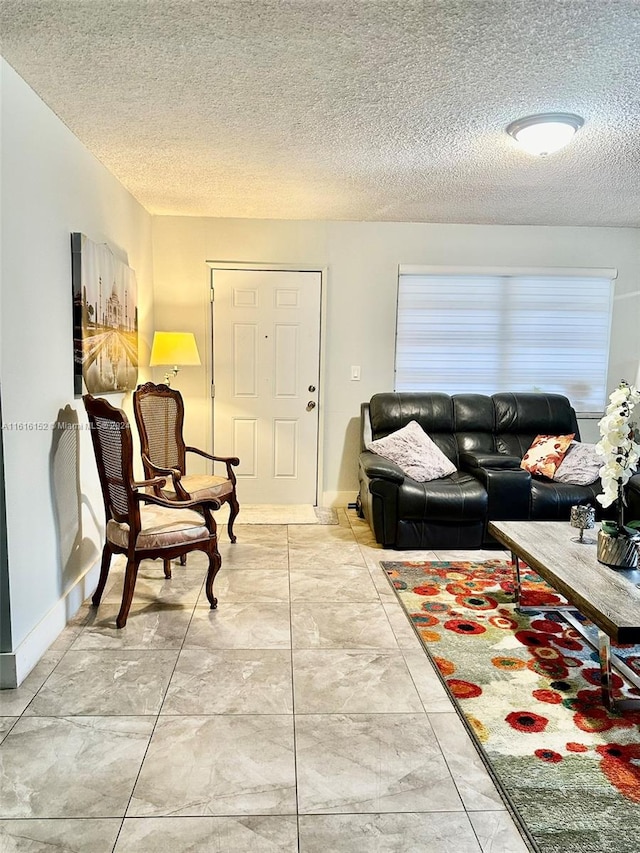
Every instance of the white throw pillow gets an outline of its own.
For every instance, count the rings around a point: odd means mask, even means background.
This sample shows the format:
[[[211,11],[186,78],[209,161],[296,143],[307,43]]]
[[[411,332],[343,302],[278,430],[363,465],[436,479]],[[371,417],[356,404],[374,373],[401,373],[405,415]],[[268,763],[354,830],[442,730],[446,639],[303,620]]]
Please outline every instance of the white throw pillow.
[[[425,482],[448,476],[456,471],[456,467],[424,431],[416,421],[410,421],[405,427],[383,438],[372,441],[367,444],[367,449],[395,463],[408,475],[418,482]]]
[[[596,453],[596,445],[572,441],[562,461],[556,470],[552,480],[575,485],[590,485],[598,479],[600,469],[604,463],[604,459]]]

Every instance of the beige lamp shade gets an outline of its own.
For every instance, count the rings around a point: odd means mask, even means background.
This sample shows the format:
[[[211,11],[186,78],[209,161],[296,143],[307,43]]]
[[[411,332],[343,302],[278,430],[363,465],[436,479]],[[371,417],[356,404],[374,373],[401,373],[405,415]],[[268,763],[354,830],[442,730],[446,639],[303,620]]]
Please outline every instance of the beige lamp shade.
[[[170,365],[175,366],[196,366],[201,364],[194,333],[184,332],[161,332],[155,331],[153,340],[150,358],[150,366]]]

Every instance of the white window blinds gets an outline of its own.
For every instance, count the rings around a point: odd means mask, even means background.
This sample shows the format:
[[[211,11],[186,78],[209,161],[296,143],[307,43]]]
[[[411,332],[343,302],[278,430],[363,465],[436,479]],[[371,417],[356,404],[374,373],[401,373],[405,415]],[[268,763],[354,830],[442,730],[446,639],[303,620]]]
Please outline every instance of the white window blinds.
[[[448,393],[477,393],[490,394],[500,391],[538,391],[565,394],[579,413],[601,413],[605,405],[612,295],[612,276],[585,274],[566,275],[514,274],[478,275],[404,273],[400,270],[399,281],[396,344],[395,390],[400,391],[438,390]]]

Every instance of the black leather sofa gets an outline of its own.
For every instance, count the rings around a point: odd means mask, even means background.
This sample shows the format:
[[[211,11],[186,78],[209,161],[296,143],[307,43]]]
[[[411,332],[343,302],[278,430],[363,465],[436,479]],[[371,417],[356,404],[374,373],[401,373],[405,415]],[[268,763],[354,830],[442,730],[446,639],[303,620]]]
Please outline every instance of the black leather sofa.
[[[499,393],[489,396],[474,394],[445,395],[441,392],[378,393],[361,406],[361,452],[359,462],[359,512],[369,523],[379,544],[396,549],[475,548],[496,545],[487,530],[488,520],[568,520],[572,504],[591,504],[599,519],[604,513],[595,496],[602,491],[600,481],[588,486],[571,485],[533,476],[519,466],[522,458],[538,434],[562,435],[572,433],[580,440],[576,414],[568,399],[562,395],[535,393]],[[414,419],[455,465],[457,472],[437,480],[418,482],[405,475],[397,465],[366,449],[368,441],[384,437],[406,425]]]
[[[625,511],[625,519],[629,521],[634,520],[640,520],[640,473],[636,473],[631,478],[628,484],[626,493],[627,495],[627,507]]]

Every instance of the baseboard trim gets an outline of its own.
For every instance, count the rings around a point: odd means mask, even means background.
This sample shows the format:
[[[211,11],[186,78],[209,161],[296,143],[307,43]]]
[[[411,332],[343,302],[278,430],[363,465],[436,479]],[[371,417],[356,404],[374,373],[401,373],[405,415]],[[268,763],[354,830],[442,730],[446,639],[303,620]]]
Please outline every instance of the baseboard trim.
[[[356,499],[358,493],[353,491],[325,491],[322,495],[322,506],[334,508],[346,508],[349,503],[353,503]]]
[[[74,585],[65,593],[12,653],[0,653],[0,689],[5,689],[18,687],[35,666],[43,655],[65,627],[67,623],[77,612],[83,602],[93,590],[98,582],[100,565],[99,560],[78,579]]]

